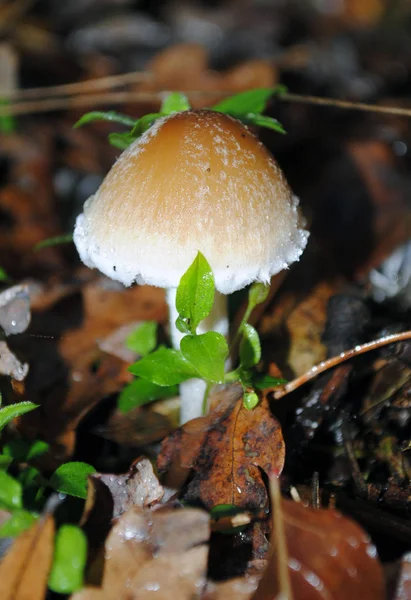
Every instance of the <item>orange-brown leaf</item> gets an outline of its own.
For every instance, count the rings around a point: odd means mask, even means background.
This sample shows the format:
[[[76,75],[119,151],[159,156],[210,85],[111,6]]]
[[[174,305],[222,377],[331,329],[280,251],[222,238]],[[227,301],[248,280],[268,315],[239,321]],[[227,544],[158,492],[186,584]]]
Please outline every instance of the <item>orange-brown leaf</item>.
[[[294,600],[345,600],[349,598],[361,598],[361,600],[383,600],[385,596],[385,587],[382,568],[376,556],[376,551],[369,538],[357,524],[333,509],[313,509],[283,498],[281,505],[281,510],[274,515],[274,528],[279,519],[283,520],[287,556],[282,556],[274,542],[276,536],[274,531],[271,555],[267,568],[252,600],[276,600],[282,591],[279,581],[280,570],[284,568],[288,570]]]
[[[249,411],[243,406],[241,389],[236,386],[223,393],[215,410],[206,417],[189,422],[164,441],[158,461],[159,471],[166,472],[180,466],[187,469],[192,469],[196,472],[189,485],[185,499],[194,502],[200,501],[208,508],[221,504],[229,504],[248,509],[263,509],[267,503],[267,494],[260,470],[280,473],[284,463],[284,443],[279,423],[270,412],[268,402],[264,397],[255,409]]]
[[[54,521],[52,516],[48,516],[43,520],[39,521],[17,538],[0,564],[0,599],[5,600],[43,600],[46,595],[48,575],[51,565],[53,553]]]

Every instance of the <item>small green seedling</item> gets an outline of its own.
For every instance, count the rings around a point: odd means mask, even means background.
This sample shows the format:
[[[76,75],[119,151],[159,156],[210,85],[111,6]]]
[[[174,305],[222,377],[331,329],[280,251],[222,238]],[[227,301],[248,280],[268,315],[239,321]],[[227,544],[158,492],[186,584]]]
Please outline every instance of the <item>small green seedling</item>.
[[[213,331],[197,334],[197,327],[211,313],[215,291],[213,272],[205,257],[199,252],[195,259],[181,279],[176,294],[176,307],[178,312],[177,327],[184,334],[180,343],[180,350],[162,347],[145,354],[142,358],[130,366],[129,370],[139,378],[126,388],[126,394],[120,395],[119,403],[122,410],[143,404],[159,397],[164,397],[176,393],[176,385],[193,378],[199,378],[205,380],[207,393],[213,384],[240,382],[244,389],[244,406],[248,409],[253,409],[258,403],[258,396],[254,389],[261,389],[261,379],[255,369],[261,358],[261,345],[257,331],[247,322],[254,308],[266,300],[269,287],[261,283],[254,283],[249,290],[247,308],[234,339],[240,339],[240,356],[238,368],[226,373],[225,366],[230,351],[224,335]],[[145,330],[137,330],[138,337],[144,333],[148,334],[149,346],[152,346],[152,326],[147,325]],[[130,401],[129,397],[132,390],[135,394],[135,401]],[[270,385],[276,384],[279,380],[270,379]],[[204,400],[204,410],[207,405],[207,394]],[[165,394],[158,395],[161,389],[166,390]],[[145,345],[140,342],[140,348]]]
[[[186,95],[179,92],[172,92],[164,98],[159,112],[147,114],[137,120],[126,115],[110,111],[106,112],[94,111],[87,113],[80,118],[74,126],[77,128],[97,120],[101,120],[122,125],[131,129],[124,133],[109,133],[109,142],[118,149],[124,150],[144,133],[158,119],[182,111],[190,110],[191,106]],[[279,121],[274,118],[262,114],[266,108],[271,97],[287,92],[286,86],[279,85],[273,88],[263,88],[250,90],[231,96],[212,106],[211,110],[229,115],[248,125],[267,128],[282,134],[286,133]]]

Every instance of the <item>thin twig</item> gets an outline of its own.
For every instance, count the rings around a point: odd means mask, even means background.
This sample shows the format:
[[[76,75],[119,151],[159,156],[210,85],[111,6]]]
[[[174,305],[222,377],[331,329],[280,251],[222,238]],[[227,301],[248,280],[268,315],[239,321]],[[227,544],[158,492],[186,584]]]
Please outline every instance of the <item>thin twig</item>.
[[[279,399],[302,386],[322,373],[352,358],[387,345],[389,344],[411,339],[411,329],[401,333],[384,336],[384,337],[355,347],[316,365],[307,372],[284,385],[265,389],[265,393],[273,393],[275,399]]]
[[[278,99],[286,101],[324,106],[346,109],[395,115],[411,117],[411,108],[407,108],[388,106],[384,106],[372,104],[354,102],[350,101],[327,98],[306,95],[302,95],[286,92],[278,95]]]
[[[0,106],[0,116],[17,115],[36,113],[42,113],[80,108],[129,103],[160,102],[165,94],[169,93],[169,89],[164,91],[142,92],[125,91],[102,94],[87,94],[76,96],[69,98],[55,98],[14,103],[9,104],[5,106]],[[197,97],[203,98],[208,96],[213,97],[230,95],[226,92],[189,91],[184,93],[190,98]]]
[[[60,85],[34,88],[18,89],[2,93],[2,97],[7,99],[12,98],[13,100],[32,99],[40,99],[47,100],[52,96],[73,96],[71,95],[86,93],[108,89],[113,89],[133,83],[139,83],[150,80],[153,76],[150,72],[146,71],[138,72],[134,71],[117,75],[113,75],[72,83]]]
[[[88,93],[70,97],[54,98],[45,98],[35,101],[14,102],[0,108],[0,116],[17,115],[35,113],[42,113],[80,108],[91,106],[113,105],[127,103],[161,102],[163,95],[172,90],[158,90],[153,92],[135,91],[110,92],[103,94],[92,94]],[[325,106],[343,109],[355,110],[407,117],[411,117],[411,108],[407,108],[360,103],[342,100],[295,94],[286,92],[277,95],[277,99],[281,101],[302,103]],[[48,88],[36,88],[24,90],[20,90],[18,98],[37,98],[40,93],[45,94],[51,89],[51,95],[58,95],[62,94],[62,88],[66,87],[66,95],[84,91],[87,82],[87,92],[106,88],[108,78],[102,78],[102,83],[97,79],[86,82],[70,84]],[[220,90],[184,90],[185,94],[190,98],[226,97],[232,94],[232,91]],[[108,83],[112,87],[124,84],[132,79],[133,74],[129,73],[120,76],[111,76],[118,79]],[[136,82],[141,77],[149,77],[148,73],[141,72],[134,74]]]

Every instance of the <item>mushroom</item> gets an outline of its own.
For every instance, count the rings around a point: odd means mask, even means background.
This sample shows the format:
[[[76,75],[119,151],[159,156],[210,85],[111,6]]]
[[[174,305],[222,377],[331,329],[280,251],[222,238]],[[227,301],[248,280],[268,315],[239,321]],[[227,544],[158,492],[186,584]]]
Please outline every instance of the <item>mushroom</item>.
[[[308,233],[302,228],[297,199],[292,193],[280,168],[264,146],[241,122],[227,115],[209,110],[189,110],[160,118],[120,156],[96,193],[87,200],[76,222],[74,240],[82,262],[129,287],[134,282],[166,288],[170,315],[170,328],[173,345],[178,349],[182,335],[175,326],[176,315],[175,296],[180,279],[200,250],[210,264],[215,278],[216,296],[212,313],[199,325],[199,334],[212,329],[227,336],[228,327],[226,295],[243,288],[254,281],[269,282],[271,277],[298,259],[306,246]],[[201,415],[204,387],[203,381],[189,380],[181,385],[181,422]]]

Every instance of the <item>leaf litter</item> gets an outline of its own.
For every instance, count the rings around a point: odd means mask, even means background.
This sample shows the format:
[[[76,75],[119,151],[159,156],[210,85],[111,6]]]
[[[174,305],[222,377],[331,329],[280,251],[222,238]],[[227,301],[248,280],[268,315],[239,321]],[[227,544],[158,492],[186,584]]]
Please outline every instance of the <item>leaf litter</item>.
[[[87,502],[73,510],[90,543],[85,588],[72,598],[188,597],[269,599],[284,594],[278,575],[288,571],[293,598],[367,597],[408,599],[410,464],[409,341],[387,345],[338,363],[340,353],[410,328],[407,259],[409,231],[409,130],[402,118],[369,117],[273,100],[268,111],[287,127],[288,137],[262,133],[302,200],[310,222],[311,245],[300,264],[288,272],[253,322],[262,339],[261,372],[294,380],[328,358],[337,357],[335,369],[307,379],[277,400],[266,390],[257,408],[247,412],[235,387],[219,390],[209,416],[176,429],[178,398],[168,398],[124,412],[117,409],[118,394],[134,380],[127,367],[137,358],[126,347],[127,335],[142,321],[158,322],[160,342],[166,341],[166,310],[162,292],[153,288],[122,289],[80,267],[70,244],[33,251],[35,244],[69,232],[84,200],[94,192],[118,153],[104,141],[114,123],[95,123],[87,130],[71,130],[81,115],[78,110],[17,119],[18,130],[1,134],[0,245],[1,293],[0,324],[8,339],[0,339],[3,404],[30,401],[40,406],[3,429],[2,445],[41,439],[49,444],[47,452],[25,462],[1,454],[11,477],[48,482],[60,463],[87,461],[100,473],[89,477]],[[376,22],[382,27],[385,2],[342,3],[338,13],[325,14],[311,1],[297,19],[305,26],[307,45],[294,33],[296,14],[286,5],[280,13],[266,9],[263,20],[256,7],[247,14],[247,28],[237,7],[176,7],[176,12],[135,14],[128,3],[105,3],[104,16],[99,3],[75,1],[68,7],[54,3],[46,23],[39,7],[20,8],[0,19],[7,41],[20,55],[23,86],[76,80],[76,92],[96,93],[89,81],[137,66],[146,69],[129,79],[136,94],[170,88],[208,93],[191,95],[194,106],[203,107],[221,100],[220,90],[235,92],[254,87],[272,88],[280,78],[315,95],[319,88],[336,98],[352,95],[363,101],[395,97],[408,80],[411,58],[398,34],[395,47],[369,40]],[[51,517],[42,518],[13,541],[2,539],[2,597],[44,598],[52,561],[54,532]],[[204,45],[165,43],[185,39],[184,22],[201,23]],[[132,103],[114,108],[137,117],[159,109],[147,96],[147,107]],[[282,502],[276,504],[268,495],[268,479],[274,470],[281,478]],[[308,488],[311,502],[314,488],[325,509],[313,509],[295,501]],[[39,89],[36,97],[73,106],[66,89],[61,97]],[[397,565],[385,596],[381,563]],[[390,13],[391,32],[409,17],[399,9]],[[123,34],[132,26],[153,36],[149,39]],[[212,509],[226,505],[236,513],[217,517]],[[282,521],[283,551],[279,554],[276,522]],[[122,13],[117,29],[109,27],[115,11]],[[34,502],[27,486],[23,502]],[[261,50],[276,61],[259,60]],[[231,307],[243,306],[241,296]],[[377,545],[379,560],[368,537]]]

